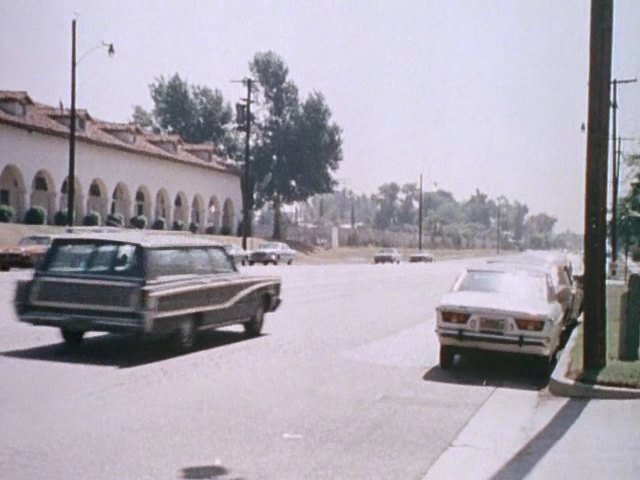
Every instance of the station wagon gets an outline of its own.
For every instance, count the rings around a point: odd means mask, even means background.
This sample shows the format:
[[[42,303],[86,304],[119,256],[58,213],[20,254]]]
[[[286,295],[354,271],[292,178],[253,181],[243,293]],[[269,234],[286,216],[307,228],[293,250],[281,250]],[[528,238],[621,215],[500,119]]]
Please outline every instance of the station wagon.
[[[280,303],[280,281],[279,277],[249,276],[240,274],[222,245],[185,236],[150,234],[141,231],[103,234],[62,236],[54,240],[42,263],[35,271],[31,280],[18,282],[15,297],[15,306],[20,322],[59,328],[65,341],[73,345],[80,343],[86,331],[96,331],[147,335],[170,334],[179,348],[192,348],[199,330],[241,324],[249,336],[261,334],[265,313],[275,311]]]

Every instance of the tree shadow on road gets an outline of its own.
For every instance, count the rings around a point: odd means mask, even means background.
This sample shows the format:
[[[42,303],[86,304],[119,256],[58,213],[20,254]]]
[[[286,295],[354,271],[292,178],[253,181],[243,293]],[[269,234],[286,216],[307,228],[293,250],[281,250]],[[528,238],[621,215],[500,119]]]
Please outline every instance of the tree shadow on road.
[[[427,371],[423,377],[424,380],[433,382],[479,386],[501,387],[528,390],[541,390],[547,387],[549,380],[549,374],[541,369],[535,358],[495,353],[470,353],[463,355],[457,355],[454,365],[446,371],[437,365]]]
[[[87,364],[101,366],[111,366],[121,368],[130,368],[165,360],[199,351],[219,348],[239,342],[251,340],[242,332],[227,330],[217,330],[200,333],[196,347],[188,352],[180,353],[172,349],[167,339],[163,338],[140,339],[129,335],[106,334],[85,338],[80,346],[71,349],[64,342],[25,349],[2,352],[2,356],[14,358],[54,362]]]
[[[525,478],[565,434],[583,412],[590,400],[578,399],[570,399],[555,415],[549,423],[534,437],[523,447],[496,473],[492,476],[490,480],[507,480]]]

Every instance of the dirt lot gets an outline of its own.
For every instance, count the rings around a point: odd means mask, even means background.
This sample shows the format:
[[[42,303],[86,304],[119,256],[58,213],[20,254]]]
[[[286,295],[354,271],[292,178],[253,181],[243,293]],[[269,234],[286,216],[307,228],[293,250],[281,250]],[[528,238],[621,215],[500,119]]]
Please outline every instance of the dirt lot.
[[[288,242],[290,246],[299,252],[298,257],[295,263],[308,264],[355,263],[372,263],[374,254],[379,248],[374,246],[360,247],[340,247],[336,249],[329,249],[302,244],[295,242]],[[64,227],[15,224],[0,224],[0,245],[16,245],[21,237],[34,234],[60,234],[64,232]],[[436,261],[447,258],[492,255],[493,251],[481,251],[439,249],[432,251]],[[241,238],[228,236],[206,235],[211,240],[225,244],[241,245]],[[265,240],[258,238],[249,238],[248,243],[249,250],[255,248]],[[408,255],[416,251],[412,249],[400,249],[401,253],[408,259]],[[164,232],[179,235],[194,235],[188,232]]]

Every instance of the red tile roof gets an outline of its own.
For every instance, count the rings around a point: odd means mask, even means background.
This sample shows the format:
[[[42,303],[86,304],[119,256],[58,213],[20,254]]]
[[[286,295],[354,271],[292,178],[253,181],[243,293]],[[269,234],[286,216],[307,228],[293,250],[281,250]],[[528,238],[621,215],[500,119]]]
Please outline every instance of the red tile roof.
[[[175,154],[170,153],[154,145],[154,143],[171,141],[181,146],[186,145],[191,148],[192,144],[185,144],[179,136],[174,134],[153,134],[146,132],[138,125],[107,122],[93,119],[86,110],[77,109],[77,115],[86,120],[84,131],[76,129],[76,141],[126,151],[132,153],[228,173],[240,176],[240,169],[218,156],[213,156],[214,162],[207,162],[189,153],[190,148],[178,148]],[[18,100],[26,106],[26,112],[24,116],[13,115],[0,109],[0,123],[26,130],[64,138],[69,138],[69,128],[55,119],[69,116],[69,109],[58,108],[32,101],[26,92],[18,91],[0,91],[0,100]],[[130,144],[108,133],[114,131],[129,131],[136,134],[134,143]],[[211,144],[203,144],[203,148],[212,148]]]

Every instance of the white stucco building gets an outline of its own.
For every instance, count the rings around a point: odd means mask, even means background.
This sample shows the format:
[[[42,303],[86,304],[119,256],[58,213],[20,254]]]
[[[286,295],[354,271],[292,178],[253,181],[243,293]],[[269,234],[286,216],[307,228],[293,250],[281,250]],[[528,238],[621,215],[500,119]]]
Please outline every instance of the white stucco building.
[[[194,145],[185,143],[178,136],[150,134],[134,124],[120,124],[94,120],[87,111],[77,110],[74,214],[78,225],[89,212],[98,212],[104,224],[108,214],[120,213],[128,226],[131,217],[142,214],[147,218],[149,226],[159,217],[164,218],[169,229],[175,220],[182,221],[186,228],[194,221],[202,232],[209,225],[215,226],[217,232],[224,230],[235,233],[242,208],[240,171],[215,153],[214,146],[207,144]],[[34,205],[45,208],[48,223],[52,224],[56,212],[67,209],[67,182],[69,159],[69,135],[70,113],[67,109],[53,107],[34,102],[26,92],[0,91],[0,204],[13,206],[16,222],[23,222],[26,211]]]

